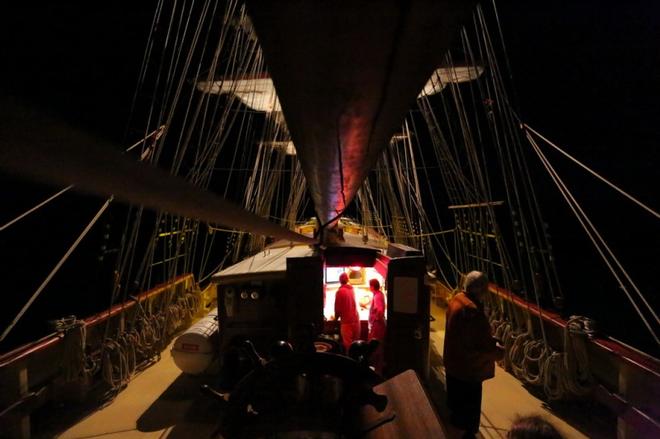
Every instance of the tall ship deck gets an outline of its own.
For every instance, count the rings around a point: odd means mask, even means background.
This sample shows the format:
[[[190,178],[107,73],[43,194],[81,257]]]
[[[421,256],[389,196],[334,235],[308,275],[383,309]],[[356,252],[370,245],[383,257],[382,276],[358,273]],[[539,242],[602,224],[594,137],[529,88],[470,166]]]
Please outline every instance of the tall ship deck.
[[[594,168],[616,168],[629,149],[616,141],[616,161],[560,145],[566,133],[546,135],[520,102],[512,66],[527,62],[510,59],[508,31],[528,28],[520,10],[472,1],[358,1],[160,0],[131,6],[105,5],[94,11],[63,3],[40,10],[12,5],[6,81],[0,81],[0,174],[3,203],[0,245],[9,257],[3,264],[3,291],[7,293],[0,315],[0,437],[26,439],[31,437],[388,438],[455,438],[463,434],[450,423],[443,355],[446,307],[464,288],[467,274],[477,270],[490,278],[482,305],[493,340],[504,352],[493,379],[484,381],[480,438],[502,438],[519,416],[541,415],[567,438],[660,438],[660,321],[654,275],[659,212],[644,199]],[[557,126],[567,102],[551,98],[537,103]],[[82,31],[127,43],[106,43],[101,56]],[[629,168],[642,169],[640,163],[653,154],[640,145]],[[114,60],[115,77],[104,76],[99,56]],[[561,75],[578,74],[584,58],[561,67]],[[558,40],[547,43],[552,58],[563,59]],[[602,113],[571,109],[583,122]],[[105,136],[107,128],[123,116],[127,125]],[[132,92],[118,79],[133,71]],[[641,70],[628,87],[649,83]],[[649,18],[637,16],[637,30],[647,30]],[[611,32],[629,29],[621,18]],[[519,54],[526,43],[513,38]],[[86,53],[74,61],[75,46]],[[77,94],[65,91],[79,81]]]

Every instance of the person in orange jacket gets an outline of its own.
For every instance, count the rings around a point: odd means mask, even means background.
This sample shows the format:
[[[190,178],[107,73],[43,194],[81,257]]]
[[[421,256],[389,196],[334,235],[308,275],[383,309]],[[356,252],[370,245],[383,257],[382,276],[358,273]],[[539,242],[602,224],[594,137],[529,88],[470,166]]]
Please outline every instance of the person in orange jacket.
[[[465,278],[464,291],[456,295],[449,303],[446,314],[446,328],[443,358],[446,372],[447,401],[450,412],[450,421],[456,427],[465,431],[464,438],[474,438],[479,430],[482,394],[482,381],[494,377],[494,362],[503,358],[504,351],[492,336],[490,324],[484,312],[482,303],[488,287],[488,278],[483,272],[471,271]]]

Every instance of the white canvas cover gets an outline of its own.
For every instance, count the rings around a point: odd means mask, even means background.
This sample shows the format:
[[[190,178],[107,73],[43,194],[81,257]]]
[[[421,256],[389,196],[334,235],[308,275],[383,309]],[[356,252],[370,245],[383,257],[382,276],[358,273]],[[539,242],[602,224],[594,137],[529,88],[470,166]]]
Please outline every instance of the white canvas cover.
[[[220,94],[234,94],[247,106],[258,111],[269,112],[281,112],[282,110],[271,78],[267,77],[265,78],[229,79],[225,79],[214,81],[201,81],[197,83],[197,89],[205,93]]]
[[[438,93],[444,89],[449,83],[461,83],[471,81],[476,79],[483,73],[484,68],[480,66],[454,66],[450,67],[441,67],[435,70],[418,96],[418,98],[425,96],[430,96]]]
[[[281,106],[271,77],[270,78],[225,79],[213,81],[201,81],[197,83],[197,89],[205,93],[222,94],[234,94],[247,106],[255,110],[269,113],[274,112],[281,112]],[[429,96],[440,92],[450,83],[462,83],[476,79],[483,73],[484,68],[480,66],[453,66],[437,68],[427,82],[418,97]]]
[[[286,270],[286,262],[287,258],[296,257],[305,257],[313,255],[313,250],[309,245],[279,246],[276,244],[255,255],[247,258],[236,264],[226,268],[213,275],[214,282],[221,283],[229,279],[234,280],[239,277],[260,277],[270,275],[273,277],[284,277]]]

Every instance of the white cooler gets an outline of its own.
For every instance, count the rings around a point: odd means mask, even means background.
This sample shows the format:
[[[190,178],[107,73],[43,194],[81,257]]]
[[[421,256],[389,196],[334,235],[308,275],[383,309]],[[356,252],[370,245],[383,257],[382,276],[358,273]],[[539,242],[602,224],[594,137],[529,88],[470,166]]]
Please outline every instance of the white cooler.
[[[216,358],[218,351],[218,344],[219,326],[217,320],[217,307],[201,319],[175,340],[171,353],[175,363],[178,368],[185,373],[193,375],[197,375],[207,371]]]

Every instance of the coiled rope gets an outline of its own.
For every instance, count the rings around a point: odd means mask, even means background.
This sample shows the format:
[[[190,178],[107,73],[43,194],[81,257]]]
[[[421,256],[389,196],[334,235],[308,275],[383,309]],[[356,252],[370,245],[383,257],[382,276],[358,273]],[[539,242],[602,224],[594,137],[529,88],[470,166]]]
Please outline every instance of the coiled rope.
[[[514,331],[510,322],[505,319],[493,319],[491,323],[494,337],[501,341],[505,349],[504,366],[523,382],[537,386],[542,386],[545,394],[551,400],[561,399],[570,395],[581,396],[590,392],[593,386],[594,381],[590,370],[585,338],[593,333],[593,323],[590,319],[580,316],[572,316],[568,321],[563,331],[563,352],[555,351],[545,341],[534,338],[531,331],[519,332]]]
[[[180,328],[190,323],[201,307],[201,301],[198,288],[175,296],[169,295],[159,312],[150,313],[144,308],[142,303],[138,302],[136,316],[131,324],[131,328],[118,334],[115,338],[105,338],[102,349],[102,376],[104,381],[109,387],[108,397],[114,395],[128,384],[135,374],[149,364],[159,359],[160,353],[169,343]],[[149,301],[147,308],[151,308]]]
[[[53,321],[53,326],[58,333],[64,334],[63,343],[63,353],[61,359],[61,367],[63,371],[63,375],[66,382],[70,382],[85,377],[94,373],[98,370],[98,363],[90,356],[86,355],[86,326],[84,320],[78,320],[75,315],[72,315]]]

